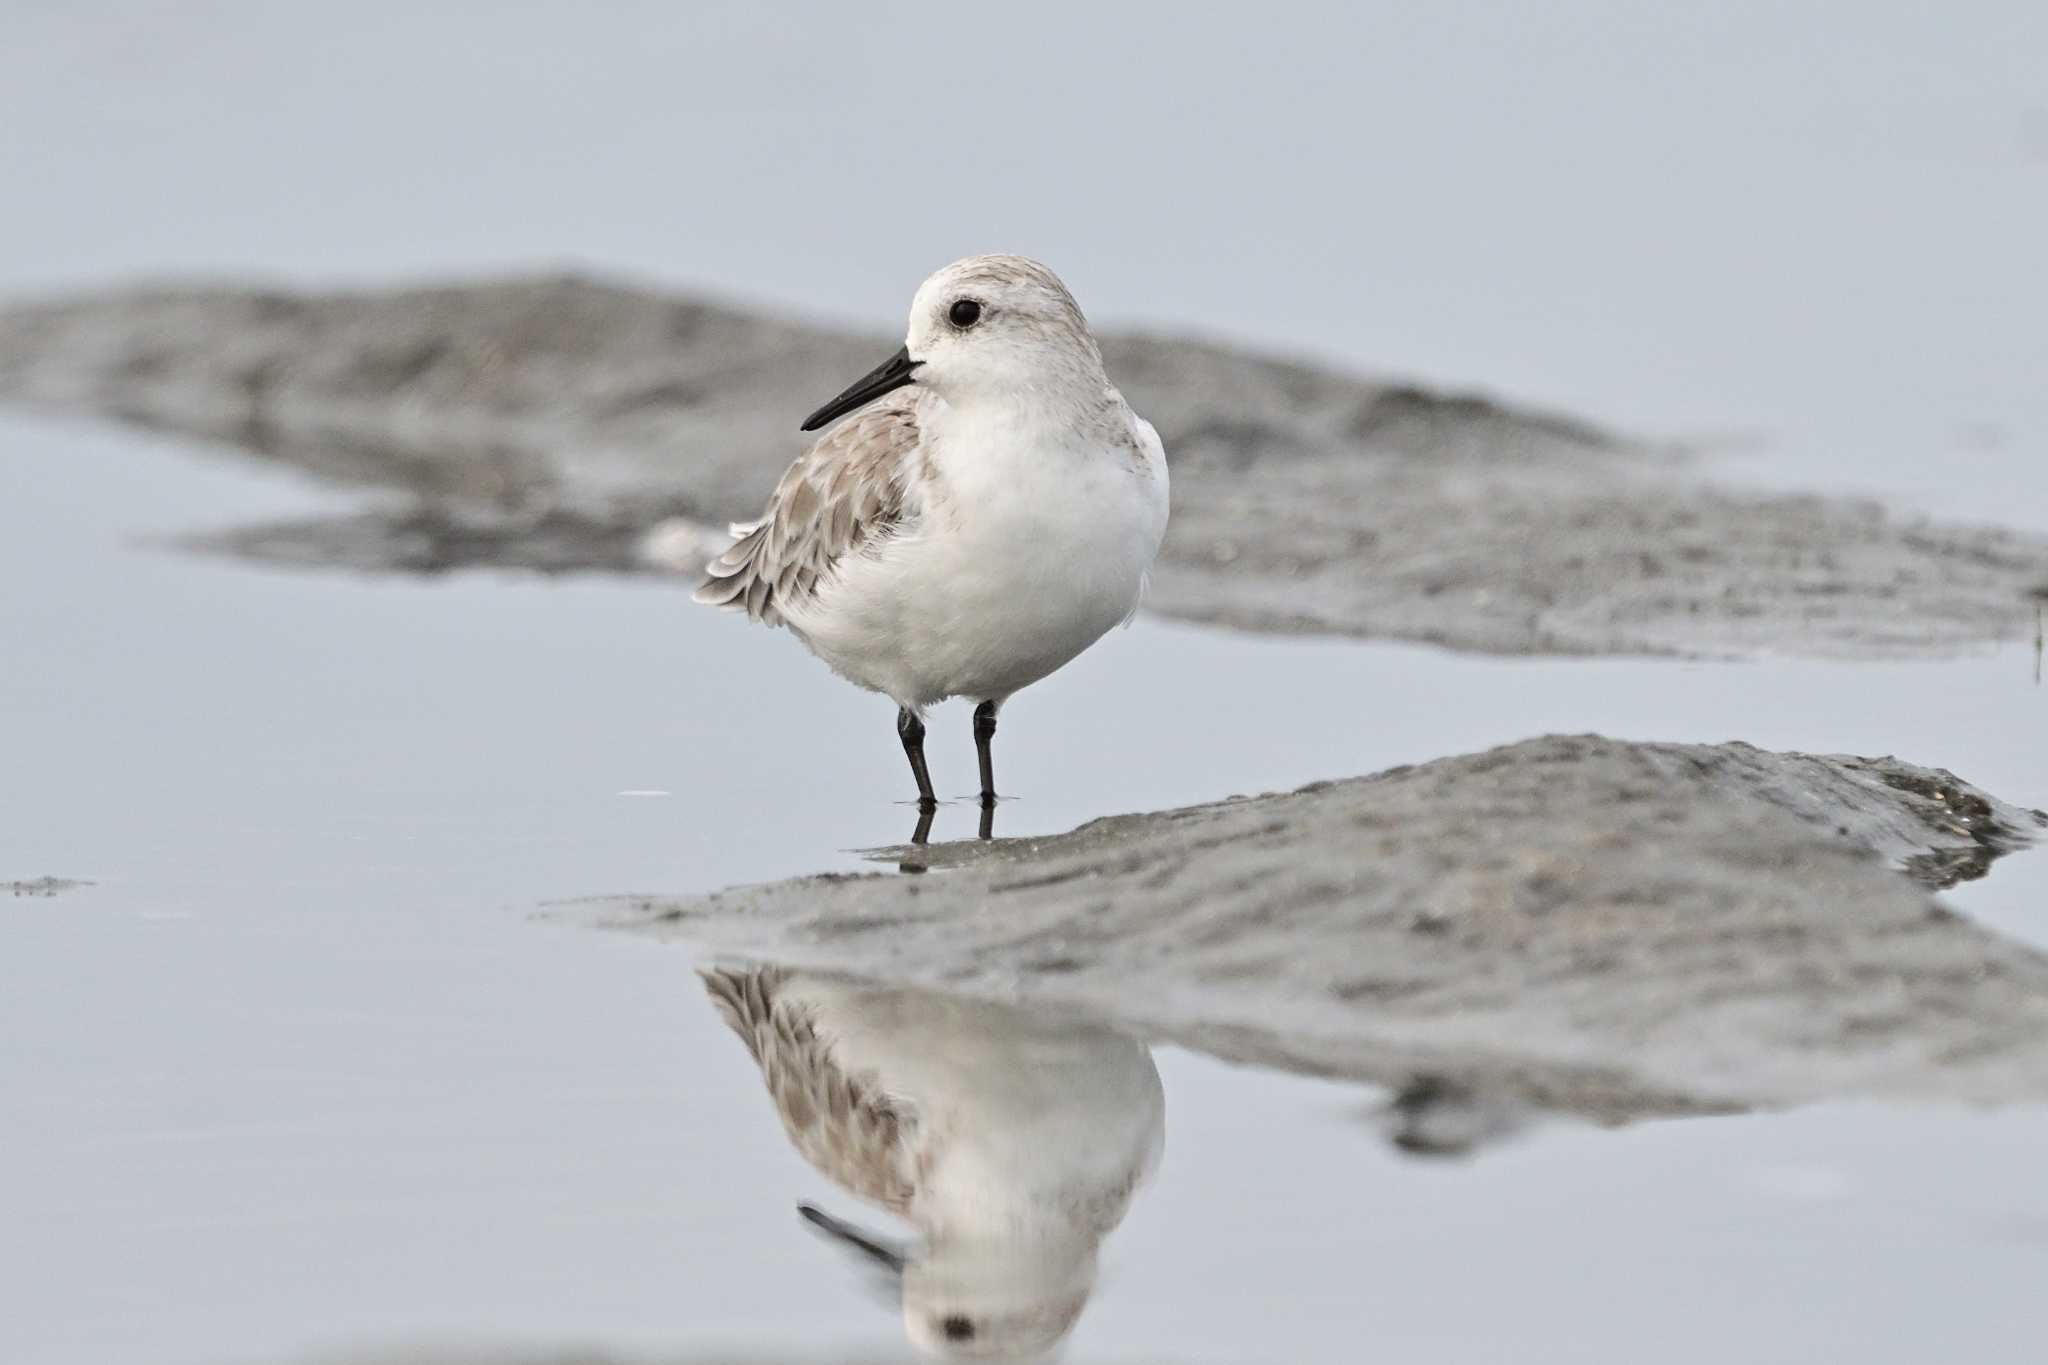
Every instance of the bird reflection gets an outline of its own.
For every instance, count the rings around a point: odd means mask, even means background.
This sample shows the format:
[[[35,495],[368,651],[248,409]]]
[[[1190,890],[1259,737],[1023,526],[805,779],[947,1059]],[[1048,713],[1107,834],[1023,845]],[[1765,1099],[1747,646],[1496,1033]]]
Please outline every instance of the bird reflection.
[[[900,1296],[906,1334],[925,1353],[944,1358],[1029,1356],[1050,1350],[1069,1335],[1094,1288],[1099,1244],[1122,1220],[1134,1192],[1156,1163],[1163,1145],[1163,1092],[1150,1053],[1135,1039],[1091,1023],[924,991],[883,986],[838,976],[772,967],[710,970],[701,973],[715,1006],[753,1054],[789,1138],[800,1154],[836,1184],[911,1223],[918,1237],[904,1246],[805,1205],[803,1217],[877,1269]]]

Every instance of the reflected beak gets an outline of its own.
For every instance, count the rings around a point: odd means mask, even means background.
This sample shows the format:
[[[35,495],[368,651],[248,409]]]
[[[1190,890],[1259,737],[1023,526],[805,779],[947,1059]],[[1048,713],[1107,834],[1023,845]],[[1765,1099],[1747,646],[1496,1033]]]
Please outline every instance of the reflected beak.
[[[913,382],[914,372],[922,362],[911,359],[906,347],[849,387],[807,418],[799,429],[805,432],[814,431],[826,424],[871,402],[889,392]]]
[[[827,1236],[843,1243],[894,1275],[901,1277],[908,1257],[904,1251],[809,1204],[798,1204],[800,1215]]]

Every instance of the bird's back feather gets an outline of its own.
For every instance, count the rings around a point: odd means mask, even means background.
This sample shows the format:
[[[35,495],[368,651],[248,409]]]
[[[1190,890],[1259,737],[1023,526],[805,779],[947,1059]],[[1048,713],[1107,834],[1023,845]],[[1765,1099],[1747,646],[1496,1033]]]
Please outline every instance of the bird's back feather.
[[[877,540],[896,533],[914,513],[914,501],[908,494],[912,462],[917,458],[920,435],[914,397],[891,395],[846,419],[823,435],[782,477],[758,523],[734,526],[735,543],[706,566],[707,579],[694,592],[694,601],[745,612],[768,626],[783,624],[787,605],[810,598],[847,558]]]

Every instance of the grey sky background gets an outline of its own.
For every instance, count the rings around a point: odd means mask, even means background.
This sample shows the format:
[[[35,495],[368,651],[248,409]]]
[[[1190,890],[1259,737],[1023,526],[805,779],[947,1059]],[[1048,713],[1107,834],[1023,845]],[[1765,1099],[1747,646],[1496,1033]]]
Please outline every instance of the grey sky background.
[[[1096,318],[1192,328],[1549,403],[1632,428],[1756,449],[1762,474],[1874,485],[1985,516],[2016,510],[1984,485],[2048,441],[2048,282],[2037,244],[2048,237],[2048,10],[2027,0],[1666,6],[1596,2],[1188,6],[490,5],[16,4],[0,66],[0,180],[17,189],[0,230],[0,288],[13,293],[164,271],[363,281],[579,262],[821,316],[893,324],[924,273],[972,250],[1019,249],[1053,262]],[[2048,524],[2048,492],[2035,480],[2022,512]]]

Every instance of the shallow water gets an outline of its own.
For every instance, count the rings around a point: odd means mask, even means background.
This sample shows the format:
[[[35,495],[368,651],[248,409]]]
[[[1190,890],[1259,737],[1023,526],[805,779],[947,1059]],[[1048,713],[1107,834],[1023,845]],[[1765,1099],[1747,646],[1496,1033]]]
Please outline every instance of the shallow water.
[[[0,56],[0,179],[37,188],[0,222],[0,283],[12,294],[170,270],[377,280],[576,258],[874,326],[938,260],[1000,244],[1053,259],[1102,320],[1198,328],[1517,395],[1660,437],[1727,436],[1741,478],[1886,490],[1922,510],[2048,528],[2039,242],[2046,221],[2037,3],[1753,6],[1647,23],[1626,7],[1446,5],[1403,20],[1342,6],[1246,45],[1241,15],[1195,16],[1073,59],[1106,22],[1099,5],[928,28],[821,9],[797,24],[753,6],[359,8],[344,25],[281,6],[29,7]],[[270,573],[146,549],[136,539],[330,508],[297,481],[129,433],[0,416],[0,879],[83,877],[93,885],[0,904],[0,1359],[32,1365],[251,1361],[424,1341],[903,1356],[901,1333],[855,1272],[797,1224],[798,1198],[854,1213],[783,1141],[751,1066],[673,947],[534,920],[537,901],[630,890],[681,892],[838,866],[911,830],[888,709],[835,683],[785,638],[698,610],[665,586],[462,578],[429,585]],[[1106,1246],[1104,1284],[1074,1337],[1074,1358],[1179,1361],[1395,1357],[1566,1362],[2037,1360],[2048,1209],[2039,1167],[2048,1114],[1846,1107],[1598,1131],[1546,1125],[1463,1163],[1403,1157],[1368,1116],[1384,1096],[1158,1049],[1168,1121],[1163,1168]],[[2048,805],[2048,701],[2025,649],[1921,664],[1500,661],[1337,642],[1256,641],[1142,621],[1013,704],[1001,740],[1004,834],[1383,768],[1555,730],[1880,753],[1946,766],[2009,800]],[[2048,948],[2048,854],[2027,852],[1943,898],[2001,931]],[[909,144],[947,175],[917,215],[874,167]],[[972,787],[966,713],[942,709],[933,730],[941,789]],[[1032,95],[945,118],[900,93],[909,69],[944,107],[994,88]],[[941,811],[938,838],[972,832],[965,803]]]
[[[856,1213],[786,1146],[747,1060],[674,948],[534,920],[538,901],[619,891],[696,889],[857,863],[851,849],[902,839],[912,821],[887,707],[838,685],[783,637],[696,609],[659,586],[464,577],[429,585],[270,573],[151,549],[148,537],[313,505],[296,481],[115,429],[13,418],[0,422],[0,577],[25,587],[0,598],[7,781],[0,791],[0,878],[89,878],[55,897],[0,899],[0,1093],[0,1194],[16,1232],[0,1243],[0,1357],[28,1362],[259,1360],[363,1343],[572,1341],[685,1354],[713,1342],[793,1353],[906,1349],[859,1274],[799,1227],[797,1198]],[[2031,1285],[2048,1261],[2048,1193],[2033,1171],[2048,1115],[1840,1108],[1598,1131],[1550,1125],[1463,1164],[1400,1156],[1373,1115],[1385,1096],[1159,1050],[1168,1111],[1165,1165],[1106,1247],[1104,1285],[1073,1339],[1076,1359],[1247,1360],[1438,1348],[1456,1358],[1635,1360],[1647,1336],[1674,1359],[1805,1359],[1825,1347],[1867,1360],[2030,1359]],[[1928,664],[1494,662],[1408,649],[1247,639],[1141,622],[1014,704],[1001,740],[1004,834],[1059,830],[1094,816],[1367,771],[1553,730],[1886,753],[1947,766],[2004,797],[2043,801],[2042,697],[2025,650]],[[2048,946],[2048,858],[2022,853],[1946,899],[2000,929]],[[941,790],[972,784],[966,714],[941,709],[934,733]],[[974,809],[944,807],[938,836],[971,834]]]

